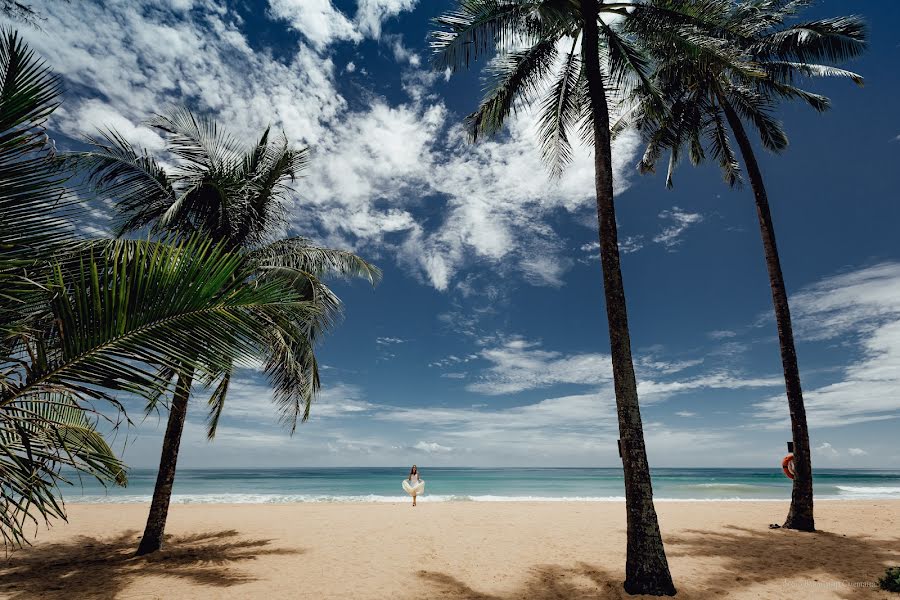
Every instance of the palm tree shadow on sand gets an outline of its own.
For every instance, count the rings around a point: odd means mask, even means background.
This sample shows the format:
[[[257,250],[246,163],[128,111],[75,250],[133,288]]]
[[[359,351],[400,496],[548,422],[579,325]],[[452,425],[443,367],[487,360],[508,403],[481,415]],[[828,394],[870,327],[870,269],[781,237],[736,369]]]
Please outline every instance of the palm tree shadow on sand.
[[[815,534],[781,530],[776,532],[733,526],[718,530],[689,530],[664,536],[674,575],[679,598],[709,600],[740,591],[746,592],[756,586],[783,585],[784,597],[790,597],[796,593],[807,596],[857,598],[866,593],[864,589],[834,584],[838,582],[874,584],[887,566],[900,564],[900,538],[876,539],[863,535],[844,535],[821,531]],[[543,565],[532,567],[526,580],[517,588],[499,593],[478,592],[478,584],[464,582],[448,574],[434,571],[419,571],[418,576],[427,585],[424,597],[448,600],[597,600],[633,598],[622,589],[623,570],[611,571],[580,561],[573,566]],[[701,575],[688,573],[678,565],[681,556],[700,560],[704,567]]]
[[[83,536],[61,543],[42,544],[15,552],[0,564],[0,594],[11,600],[23,600],[27,598],[75,598],[114,599],[137,577],[156,576],[186,579],[192,584],[224,588],[253,581],[252,577],[233,569],[234,565],[268,555],[300,554],[305,550],[268,547],[272,540],[256,539],[242,539],[236,530],[225,530],[181,536],[166,536],[166,545],[163,550],[143,557],[134,556],[139,537],[136,531],[128,531],[111,538],[98,538]]]
[[[576,566],[567,568],[556,565],[541,565],[532,567],[529,571],[530,575],[520,587],[510,592],[499,594],[492,594],[480,592],[461,581],[447,574],[433,571],[418,571],[419,577],[425,581],[430,588],[424,597],[446,600],[599,600],[629,597],[622,588],[623,573],[615,575],[600,568],[586,563],[577,563]]]
[[[854,584],[874,584],[887,566],[900,564],[900,538],[875,538],[862,534],[839,534],[821,530],[813,534],[782,529],[777,531],[760,530],[732,525],[718,530],[686,530],[680,534],[665,536],[670,557],[689,556],[717,561],[706,572],[706,578],[694,581],[697,588],[690,597],[718,597],[737,587],[783,582],[785,597],[790,597],[795,592],[824,596],[829,595],[846,598],[859,598],[866,588],[833,585],[838,582]]]

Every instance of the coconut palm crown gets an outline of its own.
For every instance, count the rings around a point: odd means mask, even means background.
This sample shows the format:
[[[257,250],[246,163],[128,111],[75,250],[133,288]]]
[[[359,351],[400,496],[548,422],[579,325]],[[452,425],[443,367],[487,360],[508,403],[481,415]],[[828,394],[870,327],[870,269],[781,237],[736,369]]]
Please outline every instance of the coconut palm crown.
[[[305,332],[300,336],[286,336],[274,327],[267,338],[268,350],[263,367],[275,389],[273,397],[284,423],[294,432],[299,421],[307,421],[320,381],[314,345],[341,312],[340,299],[321,281],[325,276],[362,277],[374,284],[380,277],[380,270],[350,252],[320,247],[301,237],[278,239],[287,230],[287,205],[293,197],[292,184],[308,163],[308,148],[293,149],[283,133],[272,139],[268,128],[251,148],[243,149],[210,118],[182,109],[152,118],[147,125],[164,136],[168,153],[177,165],[168,171],[149,151],[137,149],[112,129],[87,140],[93,149],[69,157],[75,167],[85,173],[97,196],[112,201],[117,209],[119,235],[147,229],[153,234],[204,236],[245,256],[253,268],[252,281],[280,281],[318,309],[313,315],[297,313],[294,324]],[[150,514],[138,552],[143,555],[161,548],[188,399],[195,380],[191,368],[167,370],[166,376],[177,379]],[[230,367],[200,382],[214,388],[209,400],[208,437],[213,438],[224,406],[232,375]]]
[[[741,182],[741,161],[731,142],[734,137],[754,194],[776,318],[792,430],[795,471],[791,506],[784,527],[814,531],[812,470],[808,429],[787,294],[778,252],[768,196],[747,128],[755,132],[763,148],[778,153],[788,146],[788,137],[774,113],[781,101],[800,100],[819,112],[829,109],[829,98],[802,88],[804,80],[811,77],[845,77],[862,86],[862,76],[827,63],[839,63],[859,56],[866,48],[866,25],[859,17],[851,16],[796,22],[797,11],[813,2],[802,0],[753,0],[732,3],[726,10],[702,15],[710,28],[742,54],[742,68],[734,68],[733,61],[724,60],[709,48],[691,49],[660,43],[650,48],[655,60],[654,83],[663,93],[665,103],[661,111],[656,97],[639,100],[622,120],[633,124],[646,135],[647,146],[639,167],[645,173],[653,170],[664,152],[669,151],[667,186],[673,186],[673,171],[684,152],[695,165],[710,157],[719,164],[726,184],[733,187]]]

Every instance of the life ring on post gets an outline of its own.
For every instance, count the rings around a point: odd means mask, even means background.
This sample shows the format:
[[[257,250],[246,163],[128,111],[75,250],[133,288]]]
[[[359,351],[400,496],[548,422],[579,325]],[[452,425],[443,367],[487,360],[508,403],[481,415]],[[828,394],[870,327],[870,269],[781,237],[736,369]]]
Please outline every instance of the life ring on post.
[[[783,458],[782,463],[782,468],[784,473],[788,478],[793,480],[795,476],[794,456],[793,453],[789,453]]]

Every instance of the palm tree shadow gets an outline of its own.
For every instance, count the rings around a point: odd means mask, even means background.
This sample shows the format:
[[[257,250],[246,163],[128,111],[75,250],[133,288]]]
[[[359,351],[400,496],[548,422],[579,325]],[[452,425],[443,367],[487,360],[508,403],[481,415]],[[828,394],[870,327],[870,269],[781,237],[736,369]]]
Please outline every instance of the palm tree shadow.
[[[843,597],[858,597],[861,588],[832,584],[839,582],[872,585],[889,565],[900,563],[900,538],[874,539],[863,534],[845,535],[822,531],[807,533],[788,530],[759,530],[737,526],[731,526],[717,530],[687,530],[679,534],[665,535],[668,556],[676,560],[680,556],[715,559],[716,563],[705,571],[706,578],[694,581],[691,597],[718,597],[739,587],[783,581],[786,596],[791,596],[790,587],[815,593],[816,586],[821,586],[821,594],[831,593]]]
[[[540,565],[531,567],[529,576],[519,588],[502,594],[491,594],[480,592],[452,576],[444,573],[423,570],[418,572],[419,577],[427,583],[430,589],[425,597],[446,600],[603,600],[624,598],[625,594],[622,588],[621,577],[595,566],[583,562],[568,568],[557,565]]]
[[[134,556],[139,537],[136,531],[127,531],[109,538],[80,537],[60,543],[40,545],[12,553],[5,563],[0,563],[0,594],[11,600],[23,600],[27,598],[77,598],[114,599],[137,577],[154,576],[181,578],[197,585],[227,587],[253,581],[252,577],[231,569],[233,565],[267,555],[299,554],[304,550],[268,547],[272,540],[256,539],[241,539],[237,530],[225,530],[184,536],[166,536],[166,546],[159,552],[143,557]]]
[[[812,534],[786,530],[771,531],[731,526],[715,530],[688,530],[664,536],[679,598],[702,600],[727,597],[730,593],[751,591],[757,585],[783,585],[784,597],[792,597],[797,591],[802,595],[859,598],[862,586],[872,586],[887,566],[900,564],[900,538],[876,539],[863,535],[843,535],[822,531]],[[508,593],[486,593],[446,573],[419,570],[418,575],[429,588],[423,597],[447,600],[599,600],[632,598],[622,588],[623,573],[580,562],[574,566],[542,565],[531,568],[523,584]],[[702,567],[680,579],[678,562],[681,557],[690,558]]]

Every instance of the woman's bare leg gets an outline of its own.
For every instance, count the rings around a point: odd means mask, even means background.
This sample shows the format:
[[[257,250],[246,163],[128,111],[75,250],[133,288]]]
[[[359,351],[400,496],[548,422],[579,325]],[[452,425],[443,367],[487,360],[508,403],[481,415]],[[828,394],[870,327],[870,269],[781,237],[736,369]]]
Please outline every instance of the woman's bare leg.
[[[415,508],[416,504],[416,494],[413,494],[412,499],[413,497],[413,502],[412,504]]]

